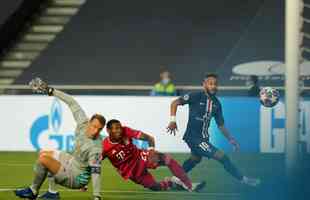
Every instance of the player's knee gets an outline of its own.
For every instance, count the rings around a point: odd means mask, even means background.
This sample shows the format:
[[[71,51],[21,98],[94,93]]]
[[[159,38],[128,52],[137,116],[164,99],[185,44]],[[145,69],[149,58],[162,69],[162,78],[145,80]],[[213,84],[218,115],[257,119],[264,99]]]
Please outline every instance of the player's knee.
[[[50,158],[49,154],[41,153],[43,154],[40,153],[38,160],[38,162],[44,166],[47,166],[49,162],[50,159],[48,158]]]
[[[39,153],[39,157],[44,156],[48,153],[44,150],[41,150]]]
[[[223,165],[227,165],[230,161],[229,157],[228,156],[224,154],[221,158],[220,158],[217,160],[223,164]]]
[[[213,158],[220,161],[224,159],[227,159],[228,158],[222,150],[218,150],[214,153]]]
[[[40,155],[38,159],[38,162],[43,165],[46,165],[47,161],[47,159],[45,155],[41,154]]]
[[[53,153],[52,151],[42,150],[41,150],[39,154],[39,158],[42,157],[51,157]]]

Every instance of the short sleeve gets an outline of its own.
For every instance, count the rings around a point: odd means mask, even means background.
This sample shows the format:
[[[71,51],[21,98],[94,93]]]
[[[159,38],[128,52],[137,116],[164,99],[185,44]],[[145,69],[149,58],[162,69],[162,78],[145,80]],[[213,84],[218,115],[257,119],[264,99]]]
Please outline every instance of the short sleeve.
[[[217,126],[223,126],[224,124],[224,119],[222,109],[221,103],[219,102],[218,101],[218,105],[215,115],[215,119]]]
[[[123,127],[124,132],[127,137],[132,138],[139,139],[141,137],[142,133],[141,131],[129,128],[130,127]]]
[[[180,99],[178,99],[181,104],[181,105],[190,104],[193,102],[194,98],[194,94],[193,93],[189,93],[184,95],[180,97],[178,98]]]

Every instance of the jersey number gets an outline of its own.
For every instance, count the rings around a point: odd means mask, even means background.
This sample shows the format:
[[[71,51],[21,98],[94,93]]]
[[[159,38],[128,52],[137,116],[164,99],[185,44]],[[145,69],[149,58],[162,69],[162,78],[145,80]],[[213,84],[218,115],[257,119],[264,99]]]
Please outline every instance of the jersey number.
[[[147,160],[149,153],[149,152],[142,151],[140,154],[141,158],[143,161],[147,161]]]

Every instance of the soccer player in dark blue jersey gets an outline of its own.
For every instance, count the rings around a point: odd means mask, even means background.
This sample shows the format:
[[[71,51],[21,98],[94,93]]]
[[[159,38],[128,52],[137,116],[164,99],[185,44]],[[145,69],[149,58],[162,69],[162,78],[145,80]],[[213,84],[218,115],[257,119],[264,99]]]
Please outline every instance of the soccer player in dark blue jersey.
[[[183,139],[187,144],[191,151],[191,156],[183,163],[183,167],[186,172],[190,171],[201,161],[202,157],[206,157],[210,159],[214,159],[221,163],[226,171],[242,183],[253,186],[257,186],[261,181],[258,179],[250,178],[243,175],[231,161],[227,155],[225,155],[223,151],[218,149],[209,142],[210,135],[208,129],[212,118],[214,118],[217,125],[220,130],[236,151],[239,150],[239,143],[236,141],[225,127],[221,104],[219,100],[216,96],[217,88],[217,74],[207,74],[203,81],[203,91],[190,93],[183,96],[175,100],[171,104],[171,108],[170,113],[171,117],[170,122],[167,128],[170,133],[175,135],[177,129],[176,118],[177,106],[188,104],[189,108],[189,118],[186,131],[183,137]]]

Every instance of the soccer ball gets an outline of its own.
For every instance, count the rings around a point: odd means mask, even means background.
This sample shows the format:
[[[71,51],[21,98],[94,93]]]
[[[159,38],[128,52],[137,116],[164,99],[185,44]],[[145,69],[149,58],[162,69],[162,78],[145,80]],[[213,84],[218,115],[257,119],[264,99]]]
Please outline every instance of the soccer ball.
[[[280,95],[278,90],[274,88],[270,87],[265,87],[261,88],[259,96],[260,96],[260,101],[263,106],[268,107],[272,107],[276,105],[279,101]]]

